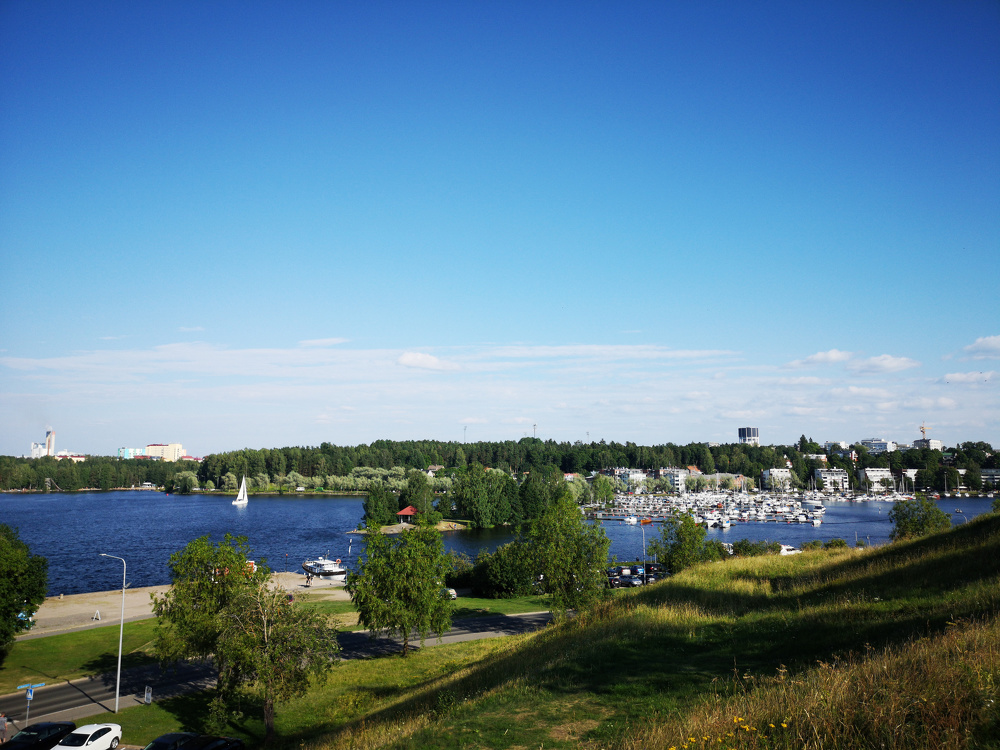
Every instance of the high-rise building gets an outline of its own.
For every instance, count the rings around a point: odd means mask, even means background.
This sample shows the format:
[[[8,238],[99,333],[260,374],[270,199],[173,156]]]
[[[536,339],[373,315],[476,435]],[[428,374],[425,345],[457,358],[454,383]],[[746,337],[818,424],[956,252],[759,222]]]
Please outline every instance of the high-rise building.
[[[55,432],[52,430],[47,430],[44,444],[32,442],[31,447],[31,458],[39,458],[43,456],[55,456]]]
[[[754,427],[743,427],[738,428],[739,440],[740,444],[746,444],[758,446],[760,445],[758,428]]]

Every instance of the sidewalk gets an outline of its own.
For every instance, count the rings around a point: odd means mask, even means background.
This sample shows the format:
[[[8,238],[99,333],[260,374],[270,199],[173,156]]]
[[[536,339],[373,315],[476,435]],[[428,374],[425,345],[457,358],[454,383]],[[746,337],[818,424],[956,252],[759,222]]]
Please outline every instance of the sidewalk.
[[[119,624],[121,620],[122,604],[122,594],[119,590],[50,597],[46,599],[35,614],[35,624],[30,631],[18,636],[18,640],[43,637],[59,633]],[[305,576],[295,573],[274,573],[273,577],[276,583],[292,594],[309,593],[311,598],[321,600],[350,600],[342,584],[315,579],[311,587],[305,587]],[[165,585],[139,588],[127,588],[125,593],[124,612],[126,622],[144,619],[153,618],[151,593],[162,594],[170,587]]]

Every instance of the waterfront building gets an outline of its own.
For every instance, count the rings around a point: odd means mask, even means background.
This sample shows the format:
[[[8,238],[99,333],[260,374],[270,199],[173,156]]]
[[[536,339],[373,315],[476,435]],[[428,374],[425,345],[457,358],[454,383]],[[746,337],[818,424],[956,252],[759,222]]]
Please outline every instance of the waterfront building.
[[[762,471],[762,487],[772,489],[789,489],[792,479],[790,468],[771,468]]]
[[[865,447],[871,455],[875,455],[895,451],[897,447],[895,442],[885,440],[881,438],[870,438],[859,441],[861,445]]]
[[[846,470],[837,468],[817,468],[814,472],[815,479],[822,482],[825,489],[829,489],[844,490],[849,489],[849,477]]]
[[[824,443],[824,450],[829,454],[832,450],[846,451],[851,447],[845,442],[841,441],[839,442],[828,442]]]
[[[827,454],[803,454],[803,458],[807,460],[813,460],[822,463],[827,463],[828,459]]]
[[[118,449],[118,459],[132,459],[146,455],[145,454],[145,448],[132,448],[122,447]]]
[[[892,487],[894,484],[894,479],[890,469],[874,467],[858,470],[857,473],[859,480],[870,482],[871,486],[876,488],[884,486],[882,482],[887,482],[887,486]]]
[[[759,433],[759,428],[755,427],[742,427],[738,429],[739,443],[757,446],[760,446]]]
[[[55,460],[60,460],[67,459],[75,463],[85,462],[86,458],[86,455],[74,454],[68,451],[64,450],[54,455]]]
[[[676,492],[682,493],[686,491],[685,479],[688,475],[687,469],[671,467],[672,468],[662,468],[657,471],[658,478],[663,479],[668,479]]]

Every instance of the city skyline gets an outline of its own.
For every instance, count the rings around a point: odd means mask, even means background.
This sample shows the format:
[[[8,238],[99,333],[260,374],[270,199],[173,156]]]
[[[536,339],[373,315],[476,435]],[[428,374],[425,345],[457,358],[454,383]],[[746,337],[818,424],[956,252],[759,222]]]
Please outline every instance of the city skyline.
[[[764,444],[882,438],[912,443],[924,422],[945,446],[968,440],[1000,445],[1000,269],[1000,5],[993,3],[776,4],[372,3],[354,6],[304,1],[166,5],[40,1],[0,3],[0,455],[23,455],[50,425],[73,451],[107,455],[124,446],[179,441],[192,456],[247,447],[369,443],[377,439],[506,440],[533,434],[558,441],[735,442],[739,426],[757,426]]]

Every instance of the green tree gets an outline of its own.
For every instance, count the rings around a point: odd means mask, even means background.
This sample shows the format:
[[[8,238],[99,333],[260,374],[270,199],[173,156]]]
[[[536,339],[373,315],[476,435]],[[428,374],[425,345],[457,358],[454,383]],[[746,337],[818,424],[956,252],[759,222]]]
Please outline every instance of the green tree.
[[[161,662],[167,663],[188,658],[206,659],[216,652],[219,638],[226,624],[222,613],[243,593],[270,579],[270,570],[264,565],[252,566],[247,562],[251,554],[246,537],[235,537],[227,533],[223,541],[213,544],[207,535],[194,540],[183,549],[171,555],[168,564],[173,585],[163,594],[152,594],[153,610],[157,617],[154,651]],[[224,666],[217,657],[214,663],[221,673]]]
[[[433,492],[428,481],[428,477],[424,471],[416,470],[410,470],[407,475],[406,485],[399,497],[399,510],[411,505],[420,513],[427,513],[432,510]]]
[[[677,517],[671,518],[664,522],[659,539],[653,539],[647,546],[647,555],[654,557],[668,568],[672,573],[676,573],[697,563],[709,560],[719,559],[719,551],[717,546],[706,543],[706,528],[695,522],[694,517],[687,513]]]
[[[949,515],[943,511],[931,500],[925,497],[917,500],[906,500],[897,502],[889,513],[889,520],[894,526],[891,537],[894,541],[923,536],[936,532],[947,530],[951,528],[951,521]]]
[[[592,487],[595,500],[599,503],[612,503],[614,499],[614,489],[611,482],[606,476],[599,474],[594,478]]]
[[[198,479],[196,474],[192,471],[180,472],[174,476],[174,485],[175,491],[181,494],[190,494],[193,490],[198,489]]]
[[[213,706],[213,714],[218,725],[230,716],[233,705],[248,697],[261,708],[265,729],[265,744],[274,738],[276,704],[305,694],[313,677],[320,676],[332,667],[339,649],[335,631],[327,627],[320,614],[290,602],[287,593],[260,579],[253,585],[241,587],[230,603],[221,610],[222,627],[215,653],[223,666],[220,670],[216,700]]]
[[[38,555],[32,555],[27,544],[21,540],[16,530],[5,524],[0,524],[0,663],[1,665],[14,641],[16,634],[30,628],[32,624],[31,617],[44,600],[47,586],[47,576],[48,564],[46,558]]]
[[[528,537],[531,555],[536,569],[542,576],[541,589],[552,596],[553,607],[558,611],[583,608],[594,602],[604,591],[606,583],[604,570],[607,564],[610,541],[605,535],[603,528],[587,523],[581,509],[572,499],[568,489],[564,490],[531,525]]]
[[[236,491],[239,486],[239,481],[233,472],[227,472],[222,478],[222,489],[226,491]]]
[[[396,520],[397,502],[395,496],[383,485],[379,483],[374,485],[370,488],[363,504],[364,516],[363,520],[367,529],[376,531],[383,526],[395,524]]]
[[[364,559],[359,571],[348,574],[346,587],[358,612],[359,622],[374,635],[378,632],[400,635],[403,640],[403,657],[408,654],[411,633],[418,632],[422,644],[431,632],[442,635],[450,628],[453,605],[442,586],[449,567],[440,533],[431,528],[406,529],[396,537],[373,532],[366,535]]]

